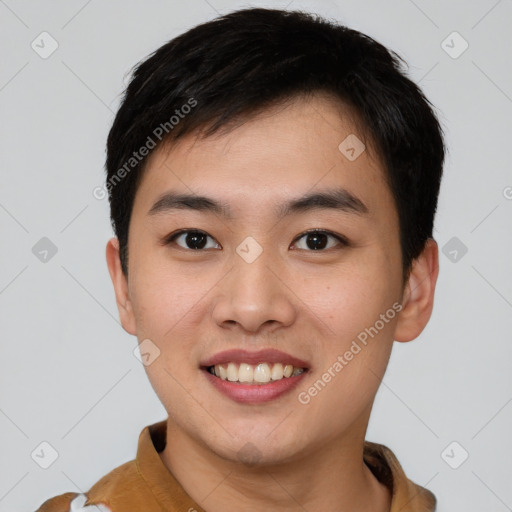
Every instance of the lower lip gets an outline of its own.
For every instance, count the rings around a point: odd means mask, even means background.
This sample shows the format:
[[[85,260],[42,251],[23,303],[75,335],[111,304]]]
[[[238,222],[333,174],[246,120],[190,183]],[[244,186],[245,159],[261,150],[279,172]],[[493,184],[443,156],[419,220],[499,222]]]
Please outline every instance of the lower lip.
[[[284,377],[283,379],[263,384],[243,384],[222,379],[212,374],[207,369],[201,369],[210,383],[219,391],[236,402],[248,404],[269,402],[289,392],[298,385],[301,380],[306,376],[307,370],[297,376],[289,377]]]

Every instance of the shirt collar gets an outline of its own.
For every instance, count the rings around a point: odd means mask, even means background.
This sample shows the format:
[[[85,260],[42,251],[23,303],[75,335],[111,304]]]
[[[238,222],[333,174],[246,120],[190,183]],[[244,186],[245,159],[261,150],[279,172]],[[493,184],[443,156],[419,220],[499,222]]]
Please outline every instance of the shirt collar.
[[[166,510],[187,510],[191,507],[199,512],[205,512],[200,506],[196,504],[164,464],[158,454],[165,449],[166,439],[167,421],[164,420],[145,427],[140,434],[136,459],[137,468],[141,476],[161,506]],[[431,492],[414,483],[407,478],[401,466],[391,450],[382,444],[365,441],[363,457],[366,464],[379,481],[389,488],[392,495],[391,512],[398,512],[406,509],[411,512],[429,512],[435,510],[435,497]]]
[[[140,434],[139,439],[136,460],[137,467],[140,474],[160,505],[166,510],[172,511],[177,510],[187,510],[194,507],[198,512],[206,512],[200,507],[199,507],[185,491],[181,485],[167,468],[158,454],[165,449],[167,424],[166,419],[145,427]]]

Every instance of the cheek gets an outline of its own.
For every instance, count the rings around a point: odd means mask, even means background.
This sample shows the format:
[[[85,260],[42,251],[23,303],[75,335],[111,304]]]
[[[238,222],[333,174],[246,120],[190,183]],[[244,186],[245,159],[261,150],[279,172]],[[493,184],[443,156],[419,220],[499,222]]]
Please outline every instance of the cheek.
[[[321,361],[322,371],[326,371],[333,366],[336,361],[341,362],[342,368],[338,366],[338,374],[343,376],[337,379],[338,383],[344,382],[345,391],[352,389],[356,393],[366,388],[373,390],[372,383],[378,385],[378,380],[369,373],[372,372],[378,376],[383,375],[387,364],[392,346],[397,314],[391,303],[381,300],[370,303],[364,297],[359,297],[354,294],[346,299],[345,306],[333,312],[334,319],[329,323],[332,331],[329,338],[324,339],[321,345],[322,356]],[[372,382],[366,381],[368,376]]]
[[[399,289],[393,277],[397,269],[383,268],[361,257],[360,262],[347,265],[340,269],[333,269],[322,278],[303,280],[302,289],[298,292],[310,309],[329,327],[327,331],[330,337],[336,337],[341,341],[351,340],[366,328],[373,326],[380,316],[388,311],[399,296]],[[386,318],[385,326],[379,325],[381,331],[388,333],[392,328],[390,319]],[[393,309],[390,313],[395,317]]]
[[[179,393],[179,388],[170,376],[169,372],[180,382],[188,380],[190,370],[197,366],[197,359],[207,341],[205,335],[208,331],[208,300],[219,277],[210,272],[194,269],[190,272],[184,271],[183,266],[178,269],[174,266],[160,263],[155,259],[147,259],[147,264],[139,266],[139,279],[134,279],[132,285],[134,311],[136,319],[137,336],[140,341],[148,339],[154,344],[159,355],[154,364],[146,367],[149,379],[154,383],[165,382],[165,394],[171,389]],[[163,399],[162,393],[156,390],[158,395]]]
[[[323,294],[317,293],[311,296],[317,299],[317,313],[329,326],[328,336],[322,344],[321,366],[318,370],[316,377],[322,379],[326,371],[336,375],[328,386],[328,390],[318,404],[323,400],[331,400],[346,412],[346,408],[362,406],[373,398],[387,365],[393,342],[393,336],[400,305],[397,301],[398,296],[398,286],[394,276],[400,276],[395,268],[383,268],[378,262],[383,259],[361,258],[358,262],[346,267],[337,273],[332,273],[329,282],[322,287]],[[359,395],[357,404],[349,397]],[[325,380],[330,379],[327,374]]]
[[[342,426],[363,414],[371,405],[387,366],[393,342],[393,334],[396,322],[398,305],[394,300],[394,295],[384,281],[376,282],[375,277],[368,273],[358,275],[354,272],[339,278],[339,282],[333,278],[329,284],[323,286],[324,293],[321,297],[318,293],[315,314],[330,327],[318,341],[317,359],[318,364],[307,386],[300,389],[302,402],[308,404],[305,410],[320,423],[332,425],[332,435]]]
[[[134,308],[139,314],[140,327],[147,326],[149,321],[160,336],[177,323],[200,302],[205,293],[211,285],[208,273],[203,272],[192,265],[172,265],[165,256],[165,250],[160,250],[134,253],[133,262],[134,274],[130,289]]]

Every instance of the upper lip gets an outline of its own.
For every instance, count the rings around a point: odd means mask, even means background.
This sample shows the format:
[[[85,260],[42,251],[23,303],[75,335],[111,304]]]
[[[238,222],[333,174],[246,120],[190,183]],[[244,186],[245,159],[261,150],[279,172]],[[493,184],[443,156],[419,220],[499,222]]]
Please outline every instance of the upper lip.
[[[231,362],[239,364],[244,363],[251,364],[266,363],[279,363],[293,365],[294,367],[307,369],[310,366],[305,361],[279,350],[273,349],[265,349],[257,351],[249,351],[241,349],[232,349],[217,353],[201,363],[201,366],[208,367]]]

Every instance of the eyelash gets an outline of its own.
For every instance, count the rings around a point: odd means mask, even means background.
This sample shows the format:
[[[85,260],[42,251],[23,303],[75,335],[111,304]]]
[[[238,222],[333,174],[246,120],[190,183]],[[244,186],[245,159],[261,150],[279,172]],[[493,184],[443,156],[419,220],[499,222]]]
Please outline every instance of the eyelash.
[[[302,238],[311,234],[324,234],[336,239],[341,247],[346,247],[350,246],[349,240],[342,236],[326,230],[314,229],[303,232],[295,239],[293,243],[297,243]],[[170,245],[174,243],[175,239],[184,234],[191,233],[196,233],[205,235],[213,240],[215,239],[203,231],[196,229],[184,229],[167,236],[163,241],[163,245]],[[332,248],[315,250],[299,249],[300,250],[304,250],[307,252],[326,252],[337,247],[330,247]],[[179,246],[178,247],[186,251],[203,252],[207,249],[192,249]]]

